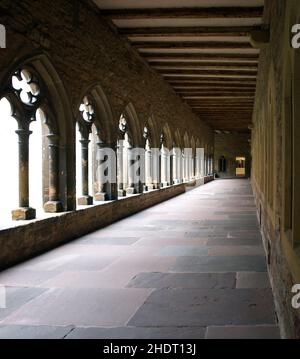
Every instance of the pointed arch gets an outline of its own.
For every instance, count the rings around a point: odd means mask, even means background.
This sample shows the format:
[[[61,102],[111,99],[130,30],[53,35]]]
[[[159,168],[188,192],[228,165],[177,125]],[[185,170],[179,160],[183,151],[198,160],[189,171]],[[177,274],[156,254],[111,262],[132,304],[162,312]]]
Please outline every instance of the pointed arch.
[[[143,145],[143,129],[141,128],[141,124],[135,108],[132,103],[129,103],[125,108],[123,112],[123,113],[126,118],[128,125],[128,135],[131,141],[131,145],[135,147],[142,147]]]
[[[157,130],[157,126],[153,117],[151,115],[146,122],[145,127],[147,127],[149,129],[150,135],[150,144],[152,148],[159,148],[160,146],[160,135],[158,131]]]
[[[28,68],[37,74],[41,81],[44,96],[47,100],[43,106],[43,110],[48,112],[47,115],[48,116],[46,125],[50,128],[53,135],[58,136],[58,149],[59,197],[64,209],[69,210],[75,209],[75,129],[69,97],[62,80],[51,61],[45,53],[41,53],[25,57],[12,64],[3,77],[2,86],[0,90],[1,95],[5,93],[9,87],[12,75],[19,69],[24,68]],[[43,182],[44,192],[44,203],[48,202],[48,176],[44,176]],[[49,148],[44,144],[45,150],[45,159],[49,156]],[[45,160],[42,170],[46,171],[48,164]]]
[[[170,127],[168,123],[166,123],[162,129],[162,133],[165,147],[169,149],[169,150],[173,148],[173,138],[172,133],[170,129]]]

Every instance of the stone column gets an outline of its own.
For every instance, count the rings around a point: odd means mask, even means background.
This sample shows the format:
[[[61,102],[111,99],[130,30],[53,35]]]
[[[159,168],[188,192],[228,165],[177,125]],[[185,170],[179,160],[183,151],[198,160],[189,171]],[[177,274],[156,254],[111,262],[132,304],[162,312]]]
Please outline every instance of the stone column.
[[[170,179],[169,181],[170,167],[170,159],[168,150],[165,149],[164,152],[164,160],[165,164],[164,169],[164,174],[165,180],[164,187],[167,187],[169,185]]]
[[[128,186],[126,190],[126,194],[128,195],[133,194],[137,193],[136,192],[134,181],[134,165],[136,160],[134,156],[134,153],[131,146],[129,147],[128,148],[128,154],[127,158],[128,168]]]
[[[82,178],[82,195],[83,196],[78,199],[78,204],[81,205],[92,205],[93,203],[93,199],[94,198],[89,195],[89,146],[90,140],[88,139],[82,139],[80,140],[81,146],[81,156]]]
[[[167,166],[167,156],[164,148],[162,148],[161,151],[161,157],[160,155],[161,161],[161,167],[160,165],[161,171],[161,176],[160,180],[161,182],[161,186],[162,188],[167,186],[168,185],[167,180],[168,175],[167,174],[168,169]]]
[[[186,180],[186,170],[185,155],[186,155],[184,150],[182,153],[182,181],[185,182]]]
[[[98,169],[98,191],[95,196],[96,201],[110,201],[118,199],[117,171],[117,147],[111,144],[103,143],[100,139],[97,143],[97,151],[98,165],[103,167]]]
[[[105,173],[103,169],[104,164],[107,162],[107,157],[105,151],[106,145],[104,145],[102,141],[98,140],[96,144],[97,148],[97,157],[96,155],[97,161],[96,160],[97,166],[97,174],[98,190],[94,197],[96,201],[104,201],[108,200],[107,189],[107,183],[105,177]]]
[[[133,168],[133,172],[136,177],[135,179],[134,177],[134,183],[135,193],[140,194],[142,194],[144,191],[146,179],[145,176],[145,150],[140,151],[140,149],[138,150],[132,150],[132,156],[134,159]]]
[[[47,136],[49,145],[49,199],[47,203],[45,203],[44,208],[45,212],[50,213],[58,213],[63,211],[63,207],[61,202],[59,200],[59,153],[58,155],[59,147],[59,136],[54,134],[50,134]]]
[[[183,155],[181,150],[178,157],[178,175],[179,183],[182,183],[183,181]]]
[[[36,210],[30,207],[29,206],[29,137],[32,132],[24,129],[20,129],[16,131],[18,136],[19,160],[19,207],[21,208],[12,211],[12,220],[30,220],[36,218]]]
[[[190,156],[188,152],[187,151],[186,158],[186,179],[188,183],[190,180]]]
[[[191,180],[194,179],[194,158],[192,153],[190,156],[190,178]]]
[[[153,187],[152,170],[152,153],[151,149],[146,149],[145,154],[145,181],[146,183],[145,188],[146,192],[148,190],[153,190],[154,186]]]
[[[176,177],[174,175],[174,168],[176,165],[176,157],[174,153],[174,152],[173,148],[170,154],[170,180],[169,184],[170,186],[174,185],[174,180]]]
[[[195,178],[198,179],[200,178],[199,171],[199,158],[197,154],[197,152],[194,158],[194,162],[195,174]]]
[[[175,149],[173,149],[172,154],[173,158],[172,162],[173,172],[173,180],[171,184],[178,184],[178,154]]]
[[[123,184],[124,178],[123,179],[124,173],[123,174],[124,153],[124,144],[123,140],[120,140],[117,147],[117,160],[118,186],[118,197],[122,197],[126,196],[126,192],[124,188],[124,182]]]
[[[152,149],[151,154],[151,163],[152,161],[151,169],[152,181],[153,185],[153,189],[159,189],[160,187],[160,166],[161,166],[159,149]]]

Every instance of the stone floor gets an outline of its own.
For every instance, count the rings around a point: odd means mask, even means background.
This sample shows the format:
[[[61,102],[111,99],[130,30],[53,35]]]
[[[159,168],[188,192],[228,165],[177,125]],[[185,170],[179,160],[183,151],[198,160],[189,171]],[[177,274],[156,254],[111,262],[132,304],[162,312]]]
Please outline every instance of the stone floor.
[[[269,283],[263,247],[261,241],[250,184],[249,180],[217,180],[119,222],[1,273],[0,285],[7,287],[7,309],[0,309],[0,338],[57,338],[158,339],[243,338],[279,338],[279,331],[276,325],[273,298]]]

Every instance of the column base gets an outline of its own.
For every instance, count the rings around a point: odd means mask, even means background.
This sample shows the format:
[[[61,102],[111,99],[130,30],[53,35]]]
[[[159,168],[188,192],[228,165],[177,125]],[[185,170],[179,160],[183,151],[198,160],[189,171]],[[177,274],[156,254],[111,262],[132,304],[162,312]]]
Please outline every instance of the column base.
[[[126,189],[126,194],[129,195],[136,194],[136,189],[134,187],[130,187]]]
[[[30,207],[23,207],[25,208],[20,208],[12,211],[12,219],[17,221],[20,220],[31,220],[36,218],[36,210]]]
[[[126,191],[124,190],[120,190],[119,188],[118,193],[118,197],[126,197]]]
[[[93,197],[89,196],[84,196],[80,198],[78,198],[78,205],[89,206],[89,205],[93,205]]]
[[[149,184],[147,185],[148,191],[154,190],[155,188],[156,187],[152,184]]]
[[[59,213],[63,211],[63,207],[61,202],[59,201],[48,201],[44,206],[44,211],[47,213]]]
[[[143,192],[148,192],[149,191],[149,187],[146,185],[144,186],[143,187]]]
[[[94,197],[95,201],[105,201],[109,200],[107,193],[102,192],[100,193],[96,193]]]
[[[170,185],[166,182],[160,184],[160,188],[165,188],[169,186]]]

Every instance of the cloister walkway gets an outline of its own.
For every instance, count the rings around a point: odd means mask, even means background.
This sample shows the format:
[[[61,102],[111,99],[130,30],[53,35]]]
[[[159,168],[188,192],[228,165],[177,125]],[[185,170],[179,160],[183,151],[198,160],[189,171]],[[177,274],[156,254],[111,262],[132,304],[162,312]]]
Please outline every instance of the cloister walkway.
[[[190,191],[185,194],[158,205],[19,265],[0,274],[0,285],[7,287],[7,309],[0,309],[0,338],[146,338],[150,339],[239,338],[276,338],[280,336],[275,321],[275,311],[261,238],[256,216],[254,201],[249,180],[218,180]]]

